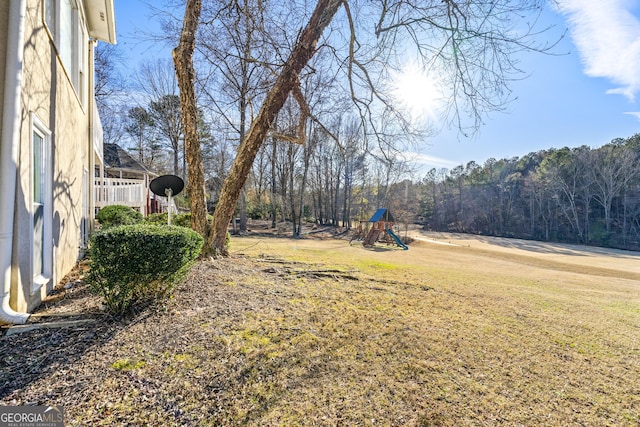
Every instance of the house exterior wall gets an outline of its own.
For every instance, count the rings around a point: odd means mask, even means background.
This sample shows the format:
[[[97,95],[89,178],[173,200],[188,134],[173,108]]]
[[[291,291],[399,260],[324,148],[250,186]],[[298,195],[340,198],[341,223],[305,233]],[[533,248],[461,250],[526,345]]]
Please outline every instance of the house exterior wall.
[[[17,312],[32,311],[60,279],[73,268],[80,255],[81,240],[80,231],[84,213],[83,174],[93,170],[91,161],[92,147],[89,110],[93,107],[87,102],[88,78],[84,85],[85,95],[76,91],[43,21],[43,2],[39,0],[28,0],[25,24],[23,79],[21,98],[21,124],[18,163],[19,167],[15,211],[11,304]],[[44,226],[45,245],[50,245],[50,249],[44,251],[45,262],[48,266],[47,280],[34,283],[33,266],[34,206],[33,133],[34,121],[50,133],[46,151],[45,186],[49,185],[46,203]],[[88,39],[82,46],[89,52],[90,46]],[[86,54],[85,58],[92,60],[91,55]]]
[[[0,99],[4,101],[5,95],[4,86],[6,67],[7,47],[7,43],[9,12],[10,5],[8,1],[0,1]],[[4,112],[3,108],[4,104],[0,101],[0,117],[3,117]],[[0,118],[0,133],[1,135],[2,125],[2,121]]]

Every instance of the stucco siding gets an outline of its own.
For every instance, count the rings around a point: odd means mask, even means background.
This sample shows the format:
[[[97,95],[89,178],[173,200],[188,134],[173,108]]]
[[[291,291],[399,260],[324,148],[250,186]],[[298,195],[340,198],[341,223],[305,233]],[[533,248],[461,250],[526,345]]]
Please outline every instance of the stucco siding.
[[[6,68],[7,43],[9,12],[9,1],[0,1],[0,100],[4,100],[5,93],[4,89],[5,76]],[[0,118],[4,115],[3,102],[0,102]],[[0,119],[0,135],[2,130],[2,120]]]
[[[17,311],[31,311],[62,277],[72,269],[78,259],[80,243],[80,227],[83,210],[83,172],[89,165],[88,154],[89,146],[89,118],[69,80],[42,21],[42,2],[38,0],[28,0],[27,14],[25,24],[24,77],[22,91],[22,120],[19,156],[19,186],[16,201],[16,230],[18,247],[14,247],[14,266],[18,267],[19,277],[13,285],[21,289],[15,302]],[[34,118],[50,131],[47,178],[50,182],[49,218],[45,224],[49,229],[52,244],[51,281],[38,289],[33,284],[32,270],[33,248],[31,244],[33,233],[33,214],[32,125]]]

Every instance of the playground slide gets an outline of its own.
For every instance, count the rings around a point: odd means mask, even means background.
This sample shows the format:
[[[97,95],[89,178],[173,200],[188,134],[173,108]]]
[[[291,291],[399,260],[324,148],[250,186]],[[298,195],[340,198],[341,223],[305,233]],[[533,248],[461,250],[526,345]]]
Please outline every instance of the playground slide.
[[[398,246],[402,247],[404,250],[408,250],[409,249],[407,245],[405,245],[399,237],[390,229],[386,229],[386,232],[394,239]]]

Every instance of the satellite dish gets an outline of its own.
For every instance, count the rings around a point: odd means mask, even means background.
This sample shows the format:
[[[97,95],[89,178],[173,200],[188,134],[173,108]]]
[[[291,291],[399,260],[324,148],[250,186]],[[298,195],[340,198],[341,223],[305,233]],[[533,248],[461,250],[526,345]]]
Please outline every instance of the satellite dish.
[[[168,198],[168,225],[171,225],[171,219],[172,197],[179,194],[184,189],[184,182],[180,177],[173,175],[164,175],[156,178],[151,181],[149,187],[154,194]]]
[[[184,188],[184,181],[180,177],[173,175],[164,175],[158,177],[154,179],[150,182],[150,188],[153,193],[159,196],[166,196],[166,197],[178,195]]]

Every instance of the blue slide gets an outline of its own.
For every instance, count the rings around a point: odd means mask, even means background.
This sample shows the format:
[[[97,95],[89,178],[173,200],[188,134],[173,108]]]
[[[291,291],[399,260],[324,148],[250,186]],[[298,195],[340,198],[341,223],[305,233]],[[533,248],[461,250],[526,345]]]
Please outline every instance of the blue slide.
[[[409,249],[408,246],[404,244],[400,238],[390,229],[386,229],[385,231],[394,239],[398,246],[402,247],[404,250],[408,250]]]

